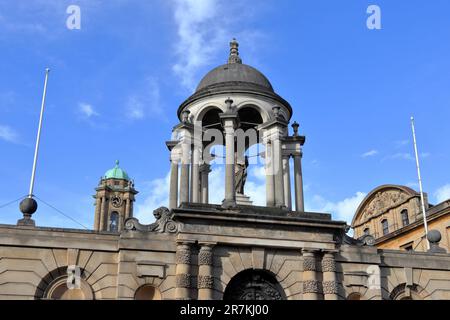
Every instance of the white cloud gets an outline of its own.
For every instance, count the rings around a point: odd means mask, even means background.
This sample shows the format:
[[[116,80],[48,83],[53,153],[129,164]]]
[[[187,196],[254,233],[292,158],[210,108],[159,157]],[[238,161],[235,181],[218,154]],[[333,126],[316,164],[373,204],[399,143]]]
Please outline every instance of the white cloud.
[[[390,155],[382,159],[383,161],[386,160],[402,160],[413,161],[416,159],[409,153],[396,153],[391,155]]]
[[[219,46],[223,47],[225,38],[224,19],[227,15],[220,11],[218,1],[214,0],[174,0],[175,11],[174,16],[177,27],[177,31],[179,40],[175,48],[178,61],[173,67],[174,72],[180,77],[183,85],[191,90],[194,89],[196,71],[209,63],[211,58]]]
[[[8,126],[2,125],[0,125],[0,139],[2,139],[8,142],[17,143],[18,141],[18,135],[15,130]]]
[[[141,120],[147,117],[155,116],[161,116],[165,113],[161,105],[160,88],[158,83],[156,79],[150,77],[146,79],[143,87],[139,91],[134,93],[129,96],[125,108],[125,112],[128,119],[135,120]]]
[[[374,150],[371,150],[362,154],[361,157],[365,158],[368,157],[374,156],[378,154],[379,153],[378,151],[373,149]]]
[[[359,205],[365,197],[366,193],[361,192],[357,192],[354,196],[336,202],[328,201],[319,195],[315,195],[309,200],[311,201],[306,201],[307,211],[320,212],[325,212],[332,213],[334,219],[346,221],[350,225],[354,215]]]
[[[146,224],[150,223],[154,221],[153,210],[154,210],[162,206],[168,206],[169,202],[169,194],[170,172],[163,178],[158,178],[144,184],[143,190],[140,191],[141,198],[145,197],[143,201],[139,201],[135,208],[134,216],[139,219],[140,223]]]
[[[407,139],[403,139],[405,140],[399,140],[394,142],[395,146],[398,148],[399,148],[408,144],[409,144],[409,140]]]
[[[91,104],[89,104],[81,102],[78,106],[78,111],[86,118],[90,118],[94,116],[99,116],[99,113],[95,111],[95,110]]]
[[[438,189],[434,194],[435,197],[438,203],[440,203],[446,200],[450,199],[450,184],[446,184]]]
[[[181,80],[182,85],[191,91],[195,89],[201,68],[209,65],[217,60],[217,55],[219,51],[225,64],[228,48],[228,43],[233,37],[245,44],[247,58],[251,55],[251,51],[258,52],[259,43],[263,43],[267,36],[258,31],[247,29],[243,26],[254,18],[258,8],[254,7],[249,11],[247,2],[243,1],[203,0],[172,0],[174,11],[174,19],[177,30],[178,40],[175,44],[175,53],[177,60],[172,68],[174,72]]]

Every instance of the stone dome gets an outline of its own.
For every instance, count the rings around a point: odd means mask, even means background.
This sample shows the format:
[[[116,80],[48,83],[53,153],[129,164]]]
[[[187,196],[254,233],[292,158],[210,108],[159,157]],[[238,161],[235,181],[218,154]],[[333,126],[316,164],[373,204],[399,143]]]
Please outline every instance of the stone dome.
[[[272,85],[267,78],[259,71],[251,66],[239,63],[227,63],[229,64],[222,65],[210,71],[200,82],[196,90],[196,92],[213,87],[226,86],[240,86],[244,85],[249,86],[255,86],[255,89],[260,89],[267,90],[274,92]]]
[[[117,159],[115,167],[107,171],[104,176],[104,179],[115,179],[130,180],[128,175],[124,170],[119,167],[119,162]]]

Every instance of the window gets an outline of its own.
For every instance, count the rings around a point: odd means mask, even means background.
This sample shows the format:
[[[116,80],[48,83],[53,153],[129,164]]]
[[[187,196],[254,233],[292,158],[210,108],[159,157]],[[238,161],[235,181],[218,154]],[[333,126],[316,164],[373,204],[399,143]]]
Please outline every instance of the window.
[[[383,235],[387,235],[389,232],[389,226],[388,221],[389,220],[385,219],[381,221],[383,231]]]
[[[118,219],[119,217],[118,213],[114,211],[114,212],[111,213],[110,218],[109,231],[116,232],[118,231]]]
[[[363,232],[364,237],[365,236],[370,235],[370,229],[369,228],[365,228]]]
[[[405,226],[409,225],[409,222],[408,211],[405,209],[401,211],[401,217],[403,226]]]

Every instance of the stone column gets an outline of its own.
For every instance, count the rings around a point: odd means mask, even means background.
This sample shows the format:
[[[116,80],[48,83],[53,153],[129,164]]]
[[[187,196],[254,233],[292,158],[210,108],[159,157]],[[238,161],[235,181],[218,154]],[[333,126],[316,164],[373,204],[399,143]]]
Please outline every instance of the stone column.
[[[283,207],[285,206],[284,183],[283,176],[282,153],[281,141],[279,136],[276,136],[273,140],[273,157],[274,173],[275,195],[275,205],[278,207]]]
[[[334,252],[328,252],[323,255],[322,264],[323,282],[322,282],[324,298],[326,300],[338,300],[338,284],[336,280],[336,265],[334,256]]]
[[[108,222],[108,218],[107,209],[108,203],[105,195],[102,198],[102,204],[100,216],[100,226],[99,230],[102,231],[103,231],[107,230]]]
[[[315,251],[309,250],[303,250],[303,300],[319,300],[319,284],[317,278],[317,273],[316,258]]]
[[[191,300],[191,289],[192,285],[191,280],[191,243],[184,242],[177,244],[176,261],[176,285],[175,298],[178,300]]]
[[[283,171],[284,191],[284,195],[285,201],[284,203],[286,207],[290,210],[292,210],[291,190],[290,175],[290,166],[289,162],[290,156],[288,155],[283,155]]]
[[[94,226],[94,230],[100,230],[101,209],[102,201],[102,197],[98,196],[97,196],[96,200],[95,211],[95,217]]]
[[[209,173],[211,172],[210,165],[205,163],[203,164],[202,164],[200,168],[201,176],[201,202],[205,204],[209,203]]]
[[[214,298],[213,294],[214,290],[213,263],[213,244],[209,243],[199,243],[201,247],[199,252],[198,259],[199,268],[198,275],[198,300],[213,300]]]
[[[301,161],[302,153],[300,152],[299,154],[295,154],[294,157],[294,165],[295,187],[295,201],[296,211],[304,212],[304,205],[303,186],[302,169],[301,165]]]
[[[270,140],[268,140],[265,144],[266,151],[265,160],[266,183],[266,206],[271,207],[275,206],[275,199],[274,184],[273,159],[272,144]]]
[[[182,155],[180,183],[180,204],[183,203],[188,203],[189,201],[189,182],[190,160],[190,144],[183,142],[182,145]]]
[[[131,213],[130,206],[131,199],[127,198],[126,200],[125,198],[125,208],[124,217],[125,219],[131,217]]]
[[[171,162],[170,185],[169,196],[169,209],[173,209],[178,207],[178,160],[172,157]]]
[[[236,205],[235,182],[235,159],[234,126],[234,121],[230,119],[226,119],[224,122],[225,140],[226,154],[226,158],[225,189],[225,199],[223,203],[224,207],[232,207]]]
[[[192,161],[193,159],[192,168],[192,179],[191,183],[192,187],[192,202],[197,203],[201,202],[200,201],[200,168],[199,170],[200,164],[200,158],[201,152],[200,147],[194,144],[192,155]]]

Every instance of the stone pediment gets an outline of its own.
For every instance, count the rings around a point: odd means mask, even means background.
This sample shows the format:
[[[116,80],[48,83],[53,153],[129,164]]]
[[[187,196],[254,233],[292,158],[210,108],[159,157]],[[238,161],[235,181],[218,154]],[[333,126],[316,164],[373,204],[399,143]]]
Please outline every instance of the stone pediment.
[[[352,222],[352,226],[358,225],[358,224],[368,220],[372,217],[377,216],[385,212],[406,202],[412,197],[418,195],[415,191],[407,187],[401,186],[387,185],[389,186],[382,186],[375,189],[370,193],[366,197],[361,203],[357,211]]]

